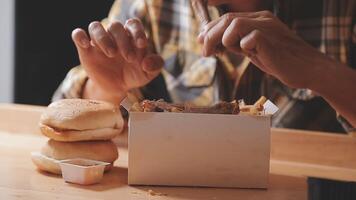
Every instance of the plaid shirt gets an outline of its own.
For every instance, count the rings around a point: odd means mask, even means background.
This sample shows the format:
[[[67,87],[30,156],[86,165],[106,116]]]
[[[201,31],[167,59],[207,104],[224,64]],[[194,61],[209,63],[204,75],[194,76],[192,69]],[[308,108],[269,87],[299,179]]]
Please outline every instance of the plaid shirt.
[[[263,73],[245,58],[238,59],[237,56],[227,54],[222,57],[212,57],[206,58],[201,56],[201,46],[196,40],[199,30],[199,24],[194,15],[189,0],[117,0],[114,4],[108,18],[103,21],[104,25],[109,21],[118,20],[122,22],[134,17],[141,19],[156,53],[160,54],[165,59],[165,66],[160,75],[146,86],[135,92],[135,96],[139,99],[145,98],[152,99],[163,99],[174,102],[189,102],[199,105],[210,105],[221,100],[245,99],[248,103],[254,102],[260,95],[264,95],[276,102],[280,109],[273,119],[272,125],[276,127],[283,127],[327,131],[341,131],[336,123],[336,113],[322,98],[315,96],[309,89],[301,89],[293,90],[283,85],[277,80]],[[273,12],[303,39],[324,53],[356,69],[356,51],[355,0],[317,0],[313,1],[303,0],[275,0],[273,7]],[[82,89],[87,77],[84,70],[79,66],[71,70],[55,94],[53,99],[66,98],[81,98]],[[222,9],[212,7],[208,9],[213,19],[218,17],[223,13]],[[356,130],[341,118],[342,124],[348,132]]]

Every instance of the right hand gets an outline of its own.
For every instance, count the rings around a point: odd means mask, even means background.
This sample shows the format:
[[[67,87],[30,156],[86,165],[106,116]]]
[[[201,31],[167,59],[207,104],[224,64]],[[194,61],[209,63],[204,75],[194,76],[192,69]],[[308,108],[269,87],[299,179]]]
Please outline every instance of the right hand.
[[[125,96],[127,91],[131,89],[143,86],[148,83],[158,75],[164,64],[162,57],[156,54],[150,54],[147,48],[148,44],[148,40],[145,34],[143,25],[139,19],[128,19],[124,25],[116,21],[110,24],[106,31],[100,22],[92,22],[89,26],[88,31],[90,36],[82,29],[75,29],[72,33],[72,38],[77,48],[81,64],[84,68],[89,78],[84,93],[91,88],[97,91],[87,91],[90,93],[100,93],[101,97],[97,95],[92,95],[93,98],[110,99],[121,99]]]

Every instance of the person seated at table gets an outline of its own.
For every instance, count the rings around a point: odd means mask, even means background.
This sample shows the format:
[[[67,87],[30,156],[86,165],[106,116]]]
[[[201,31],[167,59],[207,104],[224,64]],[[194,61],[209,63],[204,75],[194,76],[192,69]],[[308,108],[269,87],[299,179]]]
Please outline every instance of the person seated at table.
[[[88,33],[82,29],[75,29],[71,35],[78,50],[81,66],[72,69],[56,92],[54,99],[65,98],[84,98],[105,100],[117,104],[128,94],[139,99],[161,99],[173,102],[188,102],[198,105],[210,105],[221,100],[245,99],[247,103],[253,102],[261,95],[265,95],[280,107],[280,111],[274,116],[272,126],[283,127],[327,131],[341,130],[336,123],[336,113],[317,93],[323,95],[328,102],[350,122],[341,117],[337,117],[347,131],[353,131],[351,123],[355,126],[355,103],[351,101],[355,97],[354,86],[354,72],[350,67],[356,67],[356,32],[354,12],[354,1],[324,0],[316,2],[301,0],[209,0],[209,12],[213,20],[200,35],[199,23],[194,14],[189,0],[170,1],[140,0],[118,0],[114,4],[108,18],[102,22],[92,22],[88,28]],[[213,56],[224,47],[228,50],[219,56]],[[242,47],[245,56],[238,55]]]

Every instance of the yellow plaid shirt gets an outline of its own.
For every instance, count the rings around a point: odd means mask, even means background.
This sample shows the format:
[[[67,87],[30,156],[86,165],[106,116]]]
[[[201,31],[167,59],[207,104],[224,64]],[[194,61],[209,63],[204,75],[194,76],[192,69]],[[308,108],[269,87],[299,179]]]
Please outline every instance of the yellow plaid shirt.
[[[116,20],[123,22],[134,17],[142,20],[154,50],[162,56],[165,61],[165,66],[160,75],[146,86],[140,89],[137,98],[157,99],[162,98],[168,101],[177,102],[189,102],[199,105],[209,105],[221,100],[244,99],[248,102],[253,102],[261,95],[265,95],[276,102],[281,109],[273,119],[273,126],[330,131],[336,130],[329,125],[335,122],[336,114],[320,97],[315,97],[310,90],[306,89],[293,90],[283,85],[278,81],[264,74],[245,59],[236,59],[236,56],[226,55],[222,58],[211,57],[207,58],[201,56],[201,46],[196,40],[199,30],[199,24],[195,17],[189,0],[116,0],[108,17],[102,22],[105,23]],[[321,0],[315,3],[305,0],[276,0],[274,3],[273,12],[302,38],[326,54],[347,64],[351,67],[356,67],[356,51],[355,0]],[[79,66],[71,70],[55,94],[53,99],[66,98],[81,98],[82,89],[87,79],[85,71]],[[224,12],[222,8],[209,8],[212,18],[217,18]],[[355,131],[346,121],[341,119],[342,124],[347,131]]]

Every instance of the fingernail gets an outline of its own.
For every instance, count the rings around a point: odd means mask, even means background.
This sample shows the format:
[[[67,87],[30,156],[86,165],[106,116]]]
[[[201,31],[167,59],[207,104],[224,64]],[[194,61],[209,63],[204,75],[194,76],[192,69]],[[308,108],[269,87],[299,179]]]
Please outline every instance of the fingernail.
[[[136,41],[136,46],[139,48],[144,48],[145,47],[145,43],[144,39],[140,38]]]

